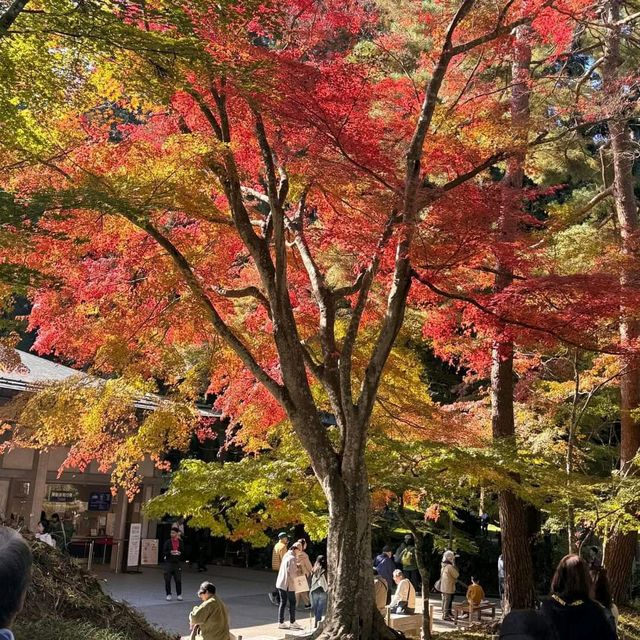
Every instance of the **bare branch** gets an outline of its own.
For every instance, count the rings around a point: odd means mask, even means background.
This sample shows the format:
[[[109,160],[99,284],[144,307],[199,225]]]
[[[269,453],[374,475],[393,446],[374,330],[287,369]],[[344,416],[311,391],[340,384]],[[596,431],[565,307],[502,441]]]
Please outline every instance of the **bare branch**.
[[[268,300],[262,291],[258,287],[252,286],[248,286],[240,289],[236,289],[216,288],[215,291],[220,296],[237,299],[247,297],[251,297],[257,300],[260,304],[266,308],[270,318],[271,318],[271,311]]]

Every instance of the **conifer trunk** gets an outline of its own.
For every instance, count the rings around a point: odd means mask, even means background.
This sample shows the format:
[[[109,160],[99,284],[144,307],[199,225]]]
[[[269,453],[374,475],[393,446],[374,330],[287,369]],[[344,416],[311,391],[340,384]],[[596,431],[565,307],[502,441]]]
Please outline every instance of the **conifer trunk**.
[[[605,13],[607,39],[603,72],[603,80],[605,93],[613,111],[608,124],[613,172],[613,191],[616,213],[620,231],[620,245],[623,261],[620,277],[622,289],[637,286],[640,279],[638,272],[633,263],[638,259],[637,234],[639,228],[638,217],[638,205],[634,192],[633,162],[634,156],[628,123],[629,112],[620,95],[618,69],[622,62],[620,49],[622,26],[615,24],[620,21],[622,0],[610,0]],[[640,361],[637,356],[631,354],[621,357],[621,367],[624,372],[620,382],[621,402],[621,431],[620,466],[622,471],[628,473],[633,472],[630,465],[640,446],[640,425],[633,415],[640,405]],[[606,545],[605,558],[614,600],[621,604],[628,600],[632,567],[637,545],[637,532],[615,532]],[[640,323],[627,312],[623,303],[621,307],[620,340],[623,347],[631,345],[640,338]]]
[[[493,291],[499,292],[508,287],[513,281],[512,267],[506,255],[508,243],[514,240],[517,227],[517,217],[520,207],[524,174],[525,147],[527,138],[530,90],[528,82],[531,52],[527,36],[527,27],[518,27],[516,34],[514,60],[512,67],[513,83],[511,103],[511,114],[513,126],[522,144],[522,151],[509,159],[502,183],[502,208],[500,222],[500,239],[504,243],[497,261],[497,273]],[[501,530],[502,549],[505,571],[505,591],[503,606],[506,612],[513,608],[532,608],[535,601],[533,572],[524,502],[511,492],[502,490],[499,494],[499,515]],[[502,333],[494,342],[492,353],[491,388],[493,438],[497,441],[515,437],[513,371],[513,341]]]

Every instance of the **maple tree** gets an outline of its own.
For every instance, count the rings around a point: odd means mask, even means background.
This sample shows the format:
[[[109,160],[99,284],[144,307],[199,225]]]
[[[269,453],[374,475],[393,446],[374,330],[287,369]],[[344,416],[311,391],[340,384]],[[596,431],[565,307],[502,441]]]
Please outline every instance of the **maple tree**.
[[[535,228],[536,220],[524,212],[523,164],[528,150],[575,129],[573,124],[548,115],[572,106],[551,73],[528,76],[528,47],[552,65],[565,51],[587,3],[446,1],[427,6],[412,2],[200,2],[146,2],[100,7],[114,33],[90,50],[68,109],[46,111],[46,126],[38,122],[38,135],[55,154],[32,154],[21,139],[11,149],[21,160],[3,175],[3,187],[22,202],[39,202],[38,220],[8,229],[26,240],[5,251],[5,261],[39,271],[43,279],[31,288],[30,327],[38,330],[36,348],[124,379],[128,394],[155,391],[154,378],[172,395],[193,400],[203,377],[248,452],[259,450],[266,431],[287,419],[302,445],[327,500],[332,599],[324,637],[383,637],[389,632],[371,612],[369,494],[366,455],[374,406],[385,407],[383,377],[410,303],[428,312],[424,330],[444,357],[459,349],[478,371],[494,357],[494,433],[498,439],[513,436],[512,356],[515,326],[521,341],[612,342],[592,320],[611,317],[612,302],[637,305],[637,291],[621,289],[616,269],[597,267],[590,272],[559,277],[544,250],[530,251],[525,225]],[[77,408],[79,428],[58,428],[51,419],[32,414],[42,428],[25,435],[39,444],[74,443],[68,463],[82,465],[94,457],[120,470],[119,481],[135,484],[135,456],[159,453],[195,428],[194,414],[168,420],[148,417],[148,429],[139,429],[129,412],[95,398],[98,410]],[[528,555],[513,482],[503,490],[501,516],[513,580],[508,589],[512,604],[528,604],[532,577],[515,571],[517,553]],[[499,185],[487,170],[506,160],[507,173]],[[522,121],[529,92],[537,97],[535,115]],[[335,427],[322,423],[321,410],[333,414]],[[21,15],[8,30],[19,41]],[[396,419],[416,408],[400,402]],[[393,404],[403,399],[398,389],[389,396]],[[27,114],[38,112],[27,94]],[[114,380],[111,401],[122,394]],[[441,296],[452,302],[442,313]],[[43,20],[38,11],[24,20]],[[465,331],[456,331],[461,314]]]

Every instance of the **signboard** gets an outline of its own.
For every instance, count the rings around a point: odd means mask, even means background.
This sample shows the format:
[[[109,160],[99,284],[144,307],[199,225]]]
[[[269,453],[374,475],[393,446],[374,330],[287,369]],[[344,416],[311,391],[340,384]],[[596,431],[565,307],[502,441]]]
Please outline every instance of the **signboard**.
[[[149,566],[150,565],[158,565],[159,539],[142,539],[141,561],[141,565]]]
[[[132,523],[130,526],[127,562],[127,567],[138,567],[140,554],[141,532],[142,527],[141,523]]]
[[[111,501],[112,495],[110,491],[106,491],[104,492],[94,492],[90,493],[88,501],[88,511],[109,511],[111,506]]]
[[[51,489],[49,493],[49,501],[54,502],[58,502],[65,503],[74,501],[76,496],[76,492],[74,491]]]

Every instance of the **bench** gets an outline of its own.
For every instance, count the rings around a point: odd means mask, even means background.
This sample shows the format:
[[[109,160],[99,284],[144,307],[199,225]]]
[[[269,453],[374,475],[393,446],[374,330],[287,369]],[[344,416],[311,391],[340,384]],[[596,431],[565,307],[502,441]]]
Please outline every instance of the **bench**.
[[[469,625],[472,623],[474,615],[477,613],[477,620],[481,622],[482,616],[485,611],[489,612],[492,619],[495,619],[496,605],[495,603],[482,601],[479,605],[474,605],[468,602],[456,603],[453,605],[454,619],[454,624],[456,627],[459,623]],[[467,612],[468,616],[467,620],[461,620],[460,615]]]
[[[389,614],[387,617],[387,626],[397,631],[402,632],[409,637],[413,637],[420,638],[422,623],[422,614]]]

